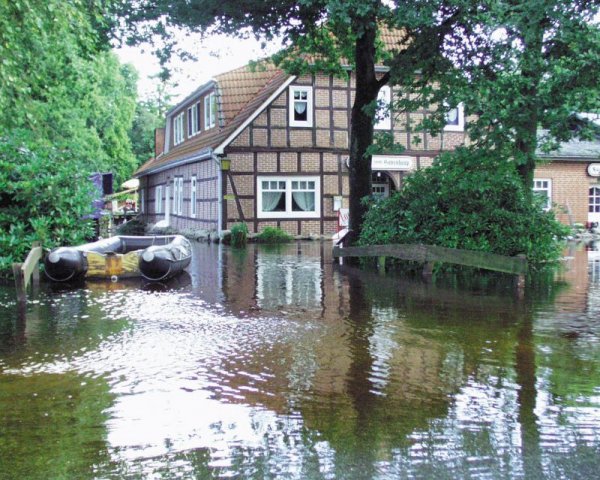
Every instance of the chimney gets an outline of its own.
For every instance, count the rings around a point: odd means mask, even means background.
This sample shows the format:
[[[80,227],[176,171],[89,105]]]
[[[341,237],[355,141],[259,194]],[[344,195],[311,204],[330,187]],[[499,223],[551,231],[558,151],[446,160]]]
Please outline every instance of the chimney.
[[[165,128],[156,128],[155,131],[155,157],[157,157],[164,152],[165,140]]]

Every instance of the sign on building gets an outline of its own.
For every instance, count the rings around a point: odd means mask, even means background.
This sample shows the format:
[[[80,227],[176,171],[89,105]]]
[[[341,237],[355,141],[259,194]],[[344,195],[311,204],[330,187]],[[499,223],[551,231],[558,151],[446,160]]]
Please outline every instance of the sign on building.
[[[600,177],[600,163],[590,163],[587,168],[588,175],[592,176],[593,177]]]
[[[399,171],[408,171],[414,169],[415,160],[414,157],[393,155],[373,155],[371,168],[374,172],[376,170]]]

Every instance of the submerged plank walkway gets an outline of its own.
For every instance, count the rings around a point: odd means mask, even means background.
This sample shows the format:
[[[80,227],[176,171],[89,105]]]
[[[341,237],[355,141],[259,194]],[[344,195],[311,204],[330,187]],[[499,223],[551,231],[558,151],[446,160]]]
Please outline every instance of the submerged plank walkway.
[[[382,263],[381,257],[390,257],[429,264],[437,262],[441,262],[518,275],[524,275],[527,271],[527,259],[523,256],[512,257],[476,251],[462,250],[421,244],[415,245],[396,244],[392,245],[374,245],[358,247],[333,247],[333,258],[348,257],[379,257]]]

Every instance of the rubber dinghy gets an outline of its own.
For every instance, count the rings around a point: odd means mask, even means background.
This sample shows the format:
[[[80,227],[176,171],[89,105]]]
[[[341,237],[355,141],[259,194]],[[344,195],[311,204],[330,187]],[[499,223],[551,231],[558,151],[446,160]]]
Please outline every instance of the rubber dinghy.
[[[141,276],[150,281],[160,281],[168,279],[181,272],[190,264],[192,254],[191,245],[186,238],[180,235],[170,236],[117,236],[95,242],[73,247],[61,247],[51,250],[44,260],[46,276],[51,280],[57,282],[66,282],[83,277],[88,278],[108,278],[113,280],[124,278]]]

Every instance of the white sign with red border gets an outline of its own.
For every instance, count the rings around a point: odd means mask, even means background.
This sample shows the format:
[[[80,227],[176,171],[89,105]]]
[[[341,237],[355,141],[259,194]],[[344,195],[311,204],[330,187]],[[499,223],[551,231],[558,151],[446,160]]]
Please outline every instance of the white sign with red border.
[[[338,226],[341,227],[348,227],[349,225],[349,209],[347,208],[340,208],[338,211]]]

